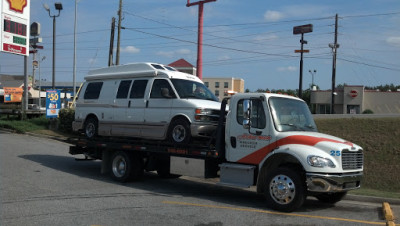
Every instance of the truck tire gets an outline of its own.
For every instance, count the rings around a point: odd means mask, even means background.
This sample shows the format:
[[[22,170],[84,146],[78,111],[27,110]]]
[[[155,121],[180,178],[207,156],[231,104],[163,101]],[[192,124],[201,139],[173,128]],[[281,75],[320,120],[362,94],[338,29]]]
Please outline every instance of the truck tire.
[[[133,155],[129,155],[129,154],[123,151],[118,151],[112,156],[111,163],[111,175],[113,179],[119,182],[127,182],[130,180],[136,180],[140,179],[143,175],[144,171],[143,166],[143,164],[140,158]]]
[[[191,138],[190,123],[185,119],[179,118],[177,119],[172,121],[169,127],[168,134],[168,140],[175,144],[187,144],[190,142]]]
[[[87,119],[84,124],[84,131],[85,135],[88,139],[92,139],[96,137],[98,134],[98,120],[96,118],[92,117],[91,117]]]
[[[300,207],[304,203],[306,196],[306,190],[304,181],[299,173],[296,172],[292,169],[284,167],[280,167],[282,168],[277,168],[268,172],[266,176],[265,190],[265,196],[267,201],[267,205],[271,208],[275,210],[287,212],[291,212]]]
[[[347,192],[338,192],[336,193],[321,193],[315,196],[318,200],[324,203],[334,204],[334,203],[338,202],[344,198],[346,196]]]

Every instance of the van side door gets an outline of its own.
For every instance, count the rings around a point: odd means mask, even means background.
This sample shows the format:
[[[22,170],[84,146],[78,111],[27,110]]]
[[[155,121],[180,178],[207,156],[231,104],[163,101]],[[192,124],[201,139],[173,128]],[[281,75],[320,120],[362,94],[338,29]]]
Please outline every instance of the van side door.
[[[133,81],[130,91],[128,106],[126,109],[126,116],[127,122],[130,126],[131,132],[134,133],[134,136],[141,136],[141,131],[143,127],[145,110],[147,103],[147,99],[148,95],[145,95],[148,93],[147,89],[148,79],[138,79]]]
[[[265,100],[261,98],[243,98],[238,100],[235,104],[230,106],[235,109],[230,109],[230,116],[226,123],[228,127],[225,139],[226,141],[226,156],[228,161],[252,164],[257,164],[260,160],[258,155],[250,155],[256,152],[267,148],[271,141],[272,137],[270,129],[270,119],[266,114],[268,112],[268,107]],[[245,110],[243,106],[246,101],[249,103],[249,108]],[[246,115],[248,116],[250,122],[246,121]]]
[[[111,124],[111,135],[116,136],[126,136],[130,135],[129,129],[128,131],[127,128],[127,123],[126,108],[127,110],[129,99],[128,101],[128,96],[132,81],[131,79],[127,80],[121,80],[118,86],[117,92],[114,100],[113,107],[114,116],[112,122],[108,122]]]
[[[173,102],[176,98],[176,95],[168,79],[154,79],[153,81],[152,88],[150,94],[150,98],[148,99],[147,106],[145,109],[144,124],[145,124],[142,131],[142,137],[144,137],[160,139],[164,138],[167,132],[170,121],[171,113],[171,109]]]

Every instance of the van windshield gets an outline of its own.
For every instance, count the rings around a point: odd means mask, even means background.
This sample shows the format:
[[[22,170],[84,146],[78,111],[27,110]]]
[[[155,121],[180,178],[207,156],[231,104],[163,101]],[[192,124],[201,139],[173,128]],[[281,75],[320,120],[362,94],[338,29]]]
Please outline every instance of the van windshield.
[[[269,103],[271,110],[276,130],[281,132],[294,131],[310,131],[317,132],[316,126],[312,116],[305,102],[293,99],[273,97],[269,99]]]
[[[219,101],[217,97],[215,97],[211,91],[203,84],[198,82],[188,80],[178,79],[171,79],[172,82],[180,98],[185,99],[185,98],[190,99],[201,99],[215,101]]]

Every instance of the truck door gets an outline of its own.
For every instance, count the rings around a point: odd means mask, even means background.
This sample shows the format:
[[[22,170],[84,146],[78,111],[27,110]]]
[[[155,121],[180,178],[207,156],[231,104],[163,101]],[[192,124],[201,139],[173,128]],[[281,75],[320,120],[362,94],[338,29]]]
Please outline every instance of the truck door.
[[[148,99],[144,114],[144,125],[141,132],[141,137],[156,138],[163,138],[167,131],[170,119],[171,112],[171,108],[174,100],[176,99],[176,95],[167,79],[156,79],[153,81],[152,88],[150,94],[150,98]]]
[[[229,125],[226,136],[226,156],[228,161],[252,164],[257,164],[262,160],[258,155],[254,156],[257,151],[261,151],[269,145],[271,140],[270,127],[270,119],[266,114],[268,110],[266,102],[263,98],[245,98],[237,101],[233,109],[231,109],[231,116],[228,121]],[[246,117],[246,112],[243,108],[244,103],[249,103],[249,108],[247,111],[249,122],[247,128],[244,120]]]

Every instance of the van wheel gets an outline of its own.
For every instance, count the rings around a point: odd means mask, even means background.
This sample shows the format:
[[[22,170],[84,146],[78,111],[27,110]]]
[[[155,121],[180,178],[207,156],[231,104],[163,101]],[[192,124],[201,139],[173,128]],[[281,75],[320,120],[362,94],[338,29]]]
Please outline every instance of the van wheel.
[[[320,202],[326,203],[333,204],[340,201],[341,200],[346,196],[347,192],[339,192],[335,193],[322,193],[315,196]]]
[[[92,139],[96,137],[98,134],[98,120],[96,118],[92,117],[90,118],[89,118],[85,121],[84,128],[85,135],[88,139]]]
[[[169,140],[175,144],[187,144],[190,142],[191,138],[190,123],[185,119],[175,119],[171,124],[169,128],[169,132],[168,134]]]
[[[282,168],[284,167],[275,169],[268,173],[267,172],[265,187],[265,196],[267,201],[267,205],[273,209],[286,212],[290,212],[300,207],[304,203],[306,196],[306,189],[300,174],[296,172],[289,168]]]
[[[144,171],[143,170],[143,165],[140,157],[138,156],[129,155],[129,154],[123,151],[118,151],[112,156],[111,163],[111,175],[114,180],[121,182],[126,182],[132,179],[135,180],[141,179],[143,175]]]

